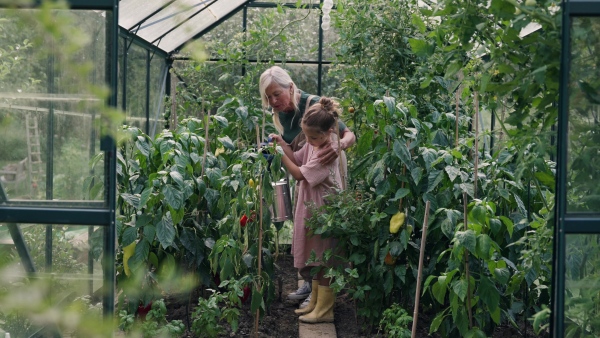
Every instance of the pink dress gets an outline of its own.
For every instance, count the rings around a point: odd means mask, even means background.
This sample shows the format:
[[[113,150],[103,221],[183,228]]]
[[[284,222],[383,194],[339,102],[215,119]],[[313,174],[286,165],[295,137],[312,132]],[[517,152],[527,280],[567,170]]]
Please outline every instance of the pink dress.
[[[294,217],[294,227],[292,245],[292,254],[294,257],[294,268],[301,268],[307,266],[306,262],[314,249],[317,258],[321,259],[322,254],[328,249],[334,248],[335,243],[335,239],[331,238],[323,238],[319,235],[307,236],[308,229],[305,225],[305,218],[310,218],[310,211],[304,202],[312,202],[317,207],[324,205],[324,197],[329,194],[335,192],[335,189],[341,189],[341,179],[339,167],[339,158],[326,166],[320,164],[317,156],[319,151],[307,143],[301,149],[294,153],[296,163],[300,164],[300,169],[305,179],[300,181],[298,188],[298,197]],[[337,150],[337,142],[333,142],[332,146]],[[318,265],[314,263],[312,265]]]

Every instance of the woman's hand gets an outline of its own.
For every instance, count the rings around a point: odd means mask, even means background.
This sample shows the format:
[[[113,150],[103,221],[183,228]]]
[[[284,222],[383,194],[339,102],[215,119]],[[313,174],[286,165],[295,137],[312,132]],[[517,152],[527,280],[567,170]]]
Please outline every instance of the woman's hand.
[[[327,143],[322,145],[319,150],[318,156],[319,162],[323,165],[328,165],[334,161],[338,156],[338,154],[336,150],[332,147],[331,142],[327,142]]]

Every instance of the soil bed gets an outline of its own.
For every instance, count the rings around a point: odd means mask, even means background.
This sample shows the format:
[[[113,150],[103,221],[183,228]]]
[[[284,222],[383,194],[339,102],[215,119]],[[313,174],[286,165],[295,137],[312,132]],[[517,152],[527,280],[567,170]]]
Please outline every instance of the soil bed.
[[[287,294],[296,290],[298,285],[297,271],[293,266],[293,258],[288,253],[278,257],[275,279],[281,279],[282,290],[276,281],[276,299],[271,305],[266,314],[259,323],[259,338],[293,338],[299,336],[298,316],[294,312],[300,302],[286,299]],[[376,332],[366,333],[361,331],[360,325],[357,321],[353,302],[346,295],[342,293],[337,295],[334,311],[337,337],[342,338],[356,338],[383,337],[385,336]],[[240,310],[239,327],[236,333],[232,333],[226,322],[221,323],[225,330],[219,337],[255,337],[254,330],[255,319],[250,311],[250,305],[248,301]],[[188,326],[187,317],[186,302],[172,299],[166,299],[168,309],[167,320],[181,320]],[[416,337],[441,337],[437,334],[428,335],[431,318],[425,314],[420,314]],[[492,337],[521,337],[524,327],[520,331],[508,326],[500,326],[495,331]],[[527,327],[527,337],[539,337],[532,332],[531,327]],[[198,337],[189,332],[183,337]],[[193,313],[194,309],[190,307],[189,314]],[[195,294],[192,299],[199,299]]]

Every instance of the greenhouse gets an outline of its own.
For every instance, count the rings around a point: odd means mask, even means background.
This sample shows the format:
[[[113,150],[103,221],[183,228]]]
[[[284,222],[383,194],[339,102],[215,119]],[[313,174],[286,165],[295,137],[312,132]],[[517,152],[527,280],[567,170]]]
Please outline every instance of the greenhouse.
[[[593,181],[600,142],[599,115],[600,100],[600,34],[600,0],[260,0],[102,0],[20,1],[0,1],[0,336],[13,337],[307,337],[305,332],[330,337],[591,337],[600,336],[600,289],[594,276],[600,265],[600,203]]]

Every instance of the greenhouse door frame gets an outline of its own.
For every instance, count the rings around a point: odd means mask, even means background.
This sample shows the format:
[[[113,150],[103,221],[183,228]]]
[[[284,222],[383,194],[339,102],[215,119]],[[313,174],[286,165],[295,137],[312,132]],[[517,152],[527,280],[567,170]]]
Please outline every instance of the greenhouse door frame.
[[[46,203],[42,201],[32,201],[26,204],[11,205],[5,195],[0,202],[0,223],[7,223],[13,237],[22,260],[27,258],[20,254],[25,250],[23,241],[19,236],[20,231],[12,232],[18,223],[52,224],[95,226],[104,227],[102,270],[103,270],[103,314],[107,320],[111,321],[114,313],[115,279],[116,272],[115,267],[116,229],[115,225],[116,185],[116,146],[112,137],[105,133],[101,139],[100,150],[104,152],[104,197],[99,208],[79,207],[73,203],[68,203],[63,206],[58,202]],[[116,107],[117,99],[117,63],[118,41],[118,0],[68,0],[70,10],[100,10],[106,12],[106,55],[107,59],[105,73],[106,84],[110,87],[111,93],[106,103],[111,107]],[[27,8],[37,8],[42,1],[34,1],[32,6]],[[11,8],[5,2],[0,8]],[[30,274],[34,270],[32,266],[27,269]],[[108,120],[109,116],[102,116],[102,120]]]
[[[600,234],[600,216],[599,212],[581,213],[567,212],[567,200],[568,184],[567,179],[569,134],[569,92],[571,57],[571,26],[575,17],[600,17],[600,2],[587,0],[564,0],[562,4],[562,27],[560,83],[558,129],[558,152],[556,168],[557,175],[556,180],[554,245],[552,295],[551,336],[558,338],[564,336],[565,328],[566,253],[566,235],[587,234]]]

